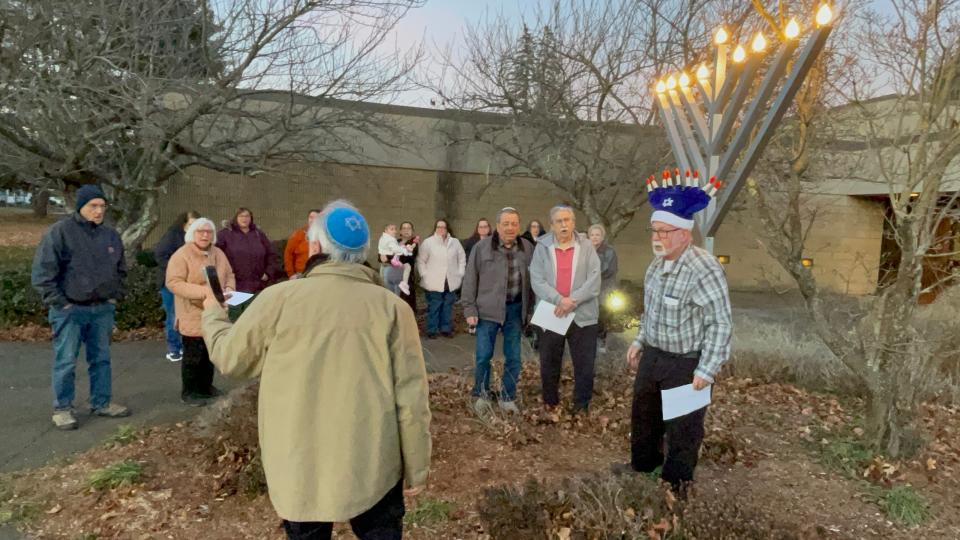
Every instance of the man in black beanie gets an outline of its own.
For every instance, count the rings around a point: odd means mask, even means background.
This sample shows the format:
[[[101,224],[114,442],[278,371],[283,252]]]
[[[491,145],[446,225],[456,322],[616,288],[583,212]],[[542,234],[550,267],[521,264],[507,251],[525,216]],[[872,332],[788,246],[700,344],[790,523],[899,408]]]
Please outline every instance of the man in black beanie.
[[[96,185],[85,185],[77,191],[76,213],[54,224],[45,234],[35,254],[32,271],[32,283],[49,309],[48,318],[53,329],[54,362],[52,372],[54,400],[53,422],[58,429],[68,430],[78,428],[78,423],[73,411],[75,367],[81,344],[85,345],[90,384],[90,404],[93,415],[110,417],[124,417],[130,414],[129,408],[111,402],[112,386],[110,347],[117,302],[123,295],[123,281],[127,272],[121,238],[115,230],[103,224],[107,203],[104,192]]]

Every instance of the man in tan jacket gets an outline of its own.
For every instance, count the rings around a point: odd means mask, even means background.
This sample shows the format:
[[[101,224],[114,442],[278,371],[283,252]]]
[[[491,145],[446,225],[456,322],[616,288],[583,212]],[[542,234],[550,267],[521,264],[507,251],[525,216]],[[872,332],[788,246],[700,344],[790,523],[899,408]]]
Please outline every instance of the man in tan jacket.
[[[415,317],[404,301],[381,286],[377,272],[361,264],[367,257],[370,235],[364,217],[347,202],[339,201],[329,204],[309,229],[310,257],[303,278],[266,288],[235,325],[230,323],[225,310],[211,297],[204,301],[203,332],[213,362],[226,376],[260,378],[259,411],[259,437],[270,498],[290,538],[330,538],[333,522],[349,521],[360,539],[401,539],[405,495],[419,494],[426,482],[431,454],[430,417],[426,371]]]

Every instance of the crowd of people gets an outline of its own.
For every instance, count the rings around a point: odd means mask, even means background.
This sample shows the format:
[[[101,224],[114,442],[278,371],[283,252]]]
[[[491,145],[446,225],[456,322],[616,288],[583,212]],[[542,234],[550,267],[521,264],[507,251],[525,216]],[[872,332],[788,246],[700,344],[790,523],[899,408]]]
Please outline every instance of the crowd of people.
[[[516,391],[521,374],[521,339],[537,306],[570,323],[565,332],[536,328],[543,408],[553,413],[561,406],[560,382],[564,353],[568,347],[575,377],[570,413],[589,414],[597,355],[604,350],[608,315],[605,299],[617,286],[618,258],[601,225],[578,229],[574,209],[562,204],[550,209],[548,227],[533,219],[521,233],[521,213],[511,206],[500,209],[493,222],[480,218],[469,239],[458,241],[447,219],[437,219],[431,235],[420,241],[411,222],[385,225],[377,242],[378,270],[367,264],[372,235],[364,215],[345,200],[308,212],[306,223],[288,238],[281,265],[267,235],[256,226],[251,209],[241,207],[219,232],[212,220],[192,211],[179,216],[155,248],[165,317],[167,359],[181,364],[183,402],[200,406],[221,394],[213,384],[214,369],[234,378],[259,378],[259,437],[270,496],[290,538],[329,538],[333,522],[348,521],[359,538],[401,538],[405,495],[416,495],[427,484],[431,447],[426,369],[416,316],[418,282],[426,299],[426,339],[454,336],[454,306],[459,303],[476,342],[472,408],[482,416],[497,407],[507,415],[520,412]],[[651,472],[662,466],[662,476],[681,496],[691,481],[704,431],[705,408],[667,422],[661,418],[661,391],[688,384],[698,391],[708,388],[727,359],[732,326],[724,268],[709,253],[693,245],[693,216],[710,198],[677,185],[652,194],[651,242],[655,257],[644,280],[644,312],[641,329],[626,354],[626,364],[635,369],[630,462],[613,467],[617,473]],[[126,264],[120,235],[103,222],[108,200],[101,189],[89,184],[78,191],[76,213],[52,226],[41,242],[34,259],[33,282],[48,308],[53,331],[54,425],[65,430],[79,427],[73,411],[74,372],[81,345],[86,346],[92,414],[110,417],[129,416],[130,409],[111,400],[110,342],[117,301],[122,299]],[[245,312],[229,312],[207,282],[212,266],[226,297],[243,292],[258,295]],[[490,380],[496,343],[501,335],[504,365],[498,391]]]

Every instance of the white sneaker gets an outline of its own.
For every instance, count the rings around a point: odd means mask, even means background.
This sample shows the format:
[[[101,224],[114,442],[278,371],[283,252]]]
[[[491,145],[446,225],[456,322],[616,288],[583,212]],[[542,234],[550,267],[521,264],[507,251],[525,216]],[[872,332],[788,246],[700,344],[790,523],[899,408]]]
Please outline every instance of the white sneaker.
[[[500,401],[499,404],[500,409],[508,413],[515,414],[519,414],[520,412],[517,406],[514,401]]]
[[[64,430],[72,430],[77,429],[78,423],[72,411],[72,410],[67,409],[65,410],[55,410],[52,419],[57,429]]]
[[[410,288],[408,283],[406,282],[400,282],[398,286],[399,290],[403,292],[405,296],[406,295],[409,296],[410,294]]]
[[[167,353],[166,355],[166,359],[171,362],[178,362],[182,360],[182,353]]]

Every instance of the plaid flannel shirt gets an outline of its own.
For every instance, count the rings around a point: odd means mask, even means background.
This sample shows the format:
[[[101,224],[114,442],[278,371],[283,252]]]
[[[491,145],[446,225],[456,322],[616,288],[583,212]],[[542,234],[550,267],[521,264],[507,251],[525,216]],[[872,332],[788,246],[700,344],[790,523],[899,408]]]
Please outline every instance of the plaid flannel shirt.
[[[732,332],[732,319],[728,288],[723,267],[710,253],[696,246],[691,246],[669,267],[661,257],[654,261],[646,272],[644,290],[644,317],[634,345],[641,346],[645,344],[676,354],[700,353],[700,360],[694,374],[712,382],[729,357]]]
[[[517,300],[520,296],[522,292],[522,263],[519,259],[518,244],[521,240],[517,238],[517,242],[512,247],[508,248],[501,241],[500,246],[507,259],[507,277],[506,298],[508,302]]]

